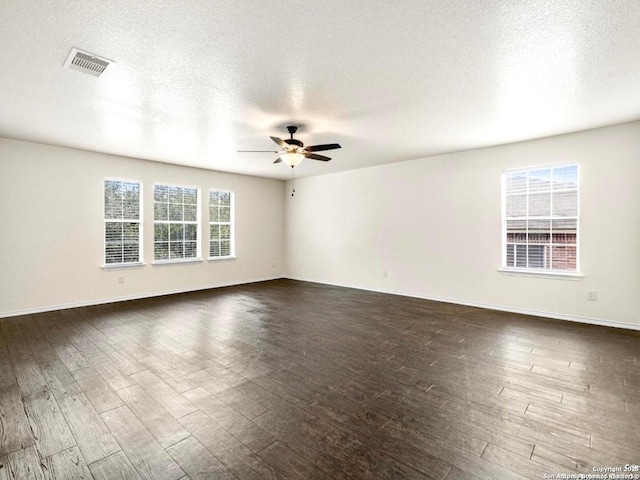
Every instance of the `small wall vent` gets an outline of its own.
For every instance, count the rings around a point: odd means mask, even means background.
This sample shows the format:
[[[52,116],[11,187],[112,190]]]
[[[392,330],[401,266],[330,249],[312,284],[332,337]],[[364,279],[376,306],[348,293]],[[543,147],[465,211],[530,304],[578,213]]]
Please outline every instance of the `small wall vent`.
[[[95,55],[85,51],[80,50],[74,47],[72,48],[66,61],[65,62],[64,67],[86,73],[93,76],[99,77],[113,61]]]

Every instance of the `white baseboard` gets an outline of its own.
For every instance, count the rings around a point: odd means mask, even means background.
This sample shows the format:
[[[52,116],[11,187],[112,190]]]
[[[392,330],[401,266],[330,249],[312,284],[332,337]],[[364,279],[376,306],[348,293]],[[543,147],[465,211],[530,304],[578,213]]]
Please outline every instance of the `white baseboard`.
[[[299,277],[287,276],[289,279],[334,286],[368,291],[409,297],[480,308],[548,318],[609,327],[634,330],[640,330],[640,324],[634,324],[603,319],[594,318],[550,312],[526,309],[515,307],[463,300],[445,297],[432,296],[411,292],[405,292],[354,285],[321,281]]]
[[[52,305],[29,309],[4,312],[0,312],[0,318],[4,318],[81,307],[97,305],[169,295],[233,286],[279,279],[283,278],[327,285],[409,297],[454,304],[535,316],[610,327],[635,330],[640,330],[640,325],[603,319],[594,318],[548,312],[479,302],[469,301],[445,297],[432,296],[416,293],[374,288],[356,285],[320,281],[306,278],[281,275],[277,276],[243,280],[192,288],[179,289],[133,295],[92,300],[84,302]]]
[[[4,312],[0,312],[0,318],[7,318],[22,315],[33,314],[66,309],[98,305],[133,300],[169,295],[192,292],[238,285],[241,285],[285,278],[281,274],[279,276],[251,279],[192,288],[179,289],[124,296],[93,300],[82,302],[52,305],[29,309]]]

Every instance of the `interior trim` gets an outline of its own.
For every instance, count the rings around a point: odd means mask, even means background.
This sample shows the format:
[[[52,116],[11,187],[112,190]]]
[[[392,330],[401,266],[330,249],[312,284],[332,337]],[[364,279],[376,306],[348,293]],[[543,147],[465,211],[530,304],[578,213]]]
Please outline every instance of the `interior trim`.
[[[631,330],[640,330],[640,324],[635,324],[602,319],[534,310],[520,308],[480,302],[467,301],[445,297],[432,296],[415,293],[410,293],[385,289],[379,289],[368,287],[338,283],[332,283],[298,277],[288,276],[289,279],[362,290],[410,297],[441,302],[507,312],[575,322]]]
[[[277,276],[243,280],[200,287],[170,290],[125,296],[117,297],[113,297],[82,302],[52,305],[30,309],[0,312],[0,319],[22,315],[33,314],[66,309],[114,303],[124,301],[135,300],[197,291],[254,283],[285,278],[281,275]]]
[[[108,298],[84,302],[52,305],[30,309],[0,312],[0,319],[22,315],[33,314],[66,309],[142,299],[225,287],[273,280],[285,278],[295,280],[334,286],[409,297],[454,304],[514,313],[555,319],[602,326],[632,330],[640,330],[640,324],[634,324],[595,318],[526,309],[480,302],[467,301],[445,297],[432,296],[384,289],[379,289],[348,284],[319,281],[300,277],[280,275],[276,276],[230,282],[195,288],[178,289],[134,295]]]

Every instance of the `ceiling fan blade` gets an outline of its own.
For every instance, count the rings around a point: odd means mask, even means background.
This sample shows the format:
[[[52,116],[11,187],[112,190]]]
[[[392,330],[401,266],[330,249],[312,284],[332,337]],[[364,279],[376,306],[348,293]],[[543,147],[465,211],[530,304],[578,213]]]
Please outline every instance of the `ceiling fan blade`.
[[[282,161],[282,160],[279,156],[273,163],[275,164],[283,162]],[[273,152],[276,153],[278,152]]]
[[[270,137],[272,141],[273,141],[277,144],[282,148],[286,150],[287,150],[291,147],[288,144],[279,138],[275,137]]]
[[[307,158],[316,160],[325,161],[330,161],[331,159],[332,158],[328,157],[311,153],[306,153],[304,156]]]
[[[238,150],[237,153],[278,153],[278,151],[274,151],[270,150],[267,151],[263,150]]]
[[[339,144],[324,144],[320,145],[316,145],[314,146],[305,147],[305,150],[309,152],[314,152],[323,151],[342,148]]]

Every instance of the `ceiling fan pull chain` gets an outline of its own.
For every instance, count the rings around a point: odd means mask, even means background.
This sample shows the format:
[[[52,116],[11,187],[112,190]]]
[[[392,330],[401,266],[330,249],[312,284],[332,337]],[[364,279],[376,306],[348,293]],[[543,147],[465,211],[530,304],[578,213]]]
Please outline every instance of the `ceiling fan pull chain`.
[[[291,196],[294,197],[295,193],[294,173],[294,166],[291,166],[292,180],[292,191]]]

